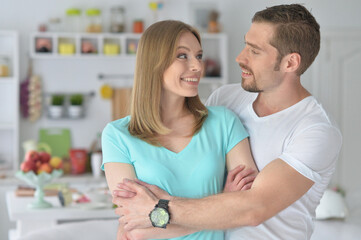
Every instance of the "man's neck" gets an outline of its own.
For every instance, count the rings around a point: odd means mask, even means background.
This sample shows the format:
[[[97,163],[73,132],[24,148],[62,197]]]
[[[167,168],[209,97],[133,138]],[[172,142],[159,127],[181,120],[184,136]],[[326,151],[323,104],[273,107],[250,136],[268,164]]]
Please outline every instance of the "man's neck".
[[[305,98],[311,95],[303,86],[299,84],[299,85],[291,88],[279,89],[275,91],[269,92],[263,92],[259,93],[256,99],[253,104],[253,108],[256,114],[260,117],[267,116],[281,111],[290,107],[299,102]]]

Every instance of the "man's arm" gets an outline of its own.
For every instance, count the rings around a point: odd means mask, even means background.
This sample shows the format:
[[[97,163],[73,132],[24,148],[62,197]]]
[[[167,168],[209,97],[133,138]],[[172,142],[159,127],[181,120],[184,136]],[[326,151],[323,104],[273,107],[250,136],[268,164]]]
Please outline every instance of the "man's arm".
[[[225,229],[248,225],[255,226],[265,221],[290,205],[304,195],[313,185],[313,181],[305,177],[290,166],[281,159],[276,159],[266,166],[258,175],[254,181],[251,189],[246,191],[242,191],[218,194],[201,199],[182,199],[178,198],[172,199],[169,203],[169,208],[171,216],[171,223],[183,226],[187,226],[202,229]],[[119,204],[123,206],[122,213],[124,216],[125,229],[129,229],[150,227],[150,222],[147,216],[158,200],[148,189],[132,181],[127,181],[125,184],[138,194],[132,198],[125,198],[119,199]]]
[[[170,210],[173,215],[172,222],[186,226],[188,225],[208,229],[225,229],[248,225],[255,226],[265,221],[279,212],[289,206],[305,194],[312,186],[314,182],[299,173],[281,159],[276,159],[269,164],[260,172],[255,180],[251,189],[247,191],[227,193],[213,196],[198,200],[186,200],[182,199],[171,201],[169,205]]]
[[[170,238],[182,236],[190,234],[196,232],[195,228],[191,228],[180,226],[176,226],[172,224],[166,229],[147,228],[141,231],[136,231],[125,233],[121,218],[120,219],[120,223],[117,234],[117,239],[127,239],[122,234],[127,234],[135,239],[164,238]],[[123,181],[124,178],[129,179],[136,180],[136,176],[134,168],[132,165],[125,163],[107,163],[104,165],[105,173],[109,189],[112,192],[117,189],[118,183]],[[164,192],[159,192],[159,196],[169,195]],[[114,211],[118,214],[118,208]]]

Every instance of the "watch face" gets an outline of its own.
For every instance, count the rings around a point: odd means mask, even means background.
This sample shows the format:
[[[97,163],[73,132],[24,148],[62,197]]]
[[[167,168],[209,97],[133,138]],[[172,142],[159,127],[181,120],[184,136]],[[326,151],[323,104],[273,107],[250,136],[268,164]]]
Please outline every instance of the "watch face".
[[[167,211],[163,208],[158,208],[160,207],[156,208],[151,212],[151,213],[150,217],[153,224],[158,227],[162,227],[166,225],[169,221],[169,215]]]

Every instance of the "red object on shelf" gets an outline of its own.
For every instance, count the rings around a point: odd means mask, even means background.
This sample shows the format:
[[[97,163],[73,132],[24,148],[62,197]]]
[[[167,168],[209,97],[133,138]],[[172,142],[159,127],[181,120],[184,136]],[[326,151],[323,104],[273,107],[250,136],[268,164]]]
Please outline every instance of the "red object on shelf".
[[[86,164],[88,157],[87,151],[84,149],[72,149],[69,151],[71,166],[71,173],[74,174],[80,174],[84,173],[86,168]]]
[[[142,33],[143,31],[143,21],[139,20],[135,20],[133,23],[133,32],[136,33]]]

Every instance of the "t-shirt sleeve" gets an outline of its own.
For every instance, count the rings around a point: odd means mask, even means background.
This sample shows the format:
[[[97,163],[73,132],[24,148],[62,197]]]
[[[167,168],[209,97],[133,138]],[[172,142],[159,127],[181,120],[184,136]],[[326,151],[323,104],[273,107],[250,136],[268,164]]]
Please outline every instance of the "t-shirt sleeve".
[[[213,92],[212,93],[208,98],[205,104],[207,106],[217,106],[219,105],[218,100],[219,93],[219,89],[218,89]]]
[[[227,153],[236,145],[241,141],[249,136],[248,132],[246,130],[237,115],[230,110],[226,108],[225,109],[225,123],[227,127],[227,138],[226,153]]]
[[[322,181],[322,174],[326,172],[334,171],[335,166],[340,150],[342,143],[342,137],[338,129],[331,125],[323,124],[317,124],[310,127],[297,134],[290,141],[286,146],[280,158],[281,159],[290,165],[300,173],[314,182],[318,182]]]
[[[119,129],[115,128],[112,124],[107,124],[102,133],[102,150],[103,160],[101,168],[104,170],[104,164],[110,162],[127,163],[132,164],[129,158],[129,154],[127,154],[128,150],[127,152],[126,144],[124,143],[124,139],[122,139],[122,135]]]

